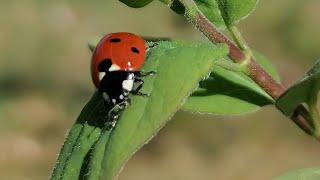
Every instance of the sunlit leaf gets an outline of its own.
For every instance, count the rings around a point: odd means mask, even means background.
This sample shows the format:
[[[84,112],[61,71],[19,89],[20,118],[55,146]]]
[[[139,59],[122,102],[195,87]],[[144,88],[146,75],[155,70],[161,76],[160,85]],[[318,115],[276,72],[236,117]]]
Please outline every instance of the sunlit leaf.
[[[100,94],[96,93],[87,104],[83,109],[77,120],[69,132],[60,153],[56,164],[51,177],[51,180],[66,179],[78,179],[81,175],[84,167],[83,165],[86,157],[90,150],[99,138],[100,137],[101,129],[104,126],[106,114],[107,111],[103,105]]]
[[[270,96],[259,87],[256,83],[243,73],[230,71],[214,64],[213,70],[209,78],[201,82],[198,90],[193,93],[191,97],[189,97],[185,103],[182,108],[189,111],[200,113],[207,113],[221,115],[233,115],[246,113],[250,112],[255,111],[266,105],[273,104],[274,102]],[[254,55],[257,61],[273,78],[279,82],[279,77],[274,67],[261,55],[256,52],[255,51]]]
[[[115,128],[112,132],[109,139],[105,150],[105,154],[102,163],[102,171],[99,178],[106,179],[111,179],[116,176],[120,169],[133,153],[154,136],[159,130],[179,108],[183,102],[197,86],[199,81],[204,77],[208,75],[212,67],[214,61],[218,58],[224,56],[227,52],[226,46],[214,46],[210,44],[201,44],[195,45],[179,44],[172,42],[159,42],[157,47],[150,50],[146,61],[141,69],[148,71],[156,71],[155,76],[144,77],[145,84],[142,90],[145,93],[149,93],[151,97],[132,96],[132,105],[126,109],[121,113],[120,118]]]

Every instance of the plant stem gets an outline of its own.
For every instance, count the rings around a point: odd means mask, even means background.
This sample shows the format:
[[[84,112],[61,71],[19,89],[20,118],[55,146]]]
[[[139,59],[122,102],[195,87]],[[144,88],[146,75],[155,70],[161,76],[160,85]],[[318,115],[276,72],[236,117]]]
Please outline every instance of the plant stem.
[[[241,63],[246,60],[246,54],[236,45],[223,34],[205,17],[197,7],[193,0],[179,0],[185,7],[185,17],[211,41],[215,44],[220,43],[225,43],[229,48],[228,57],[236,63]],[[247,65],[249,71],[248,76],[253,80],[267,93],[275,100],[286,90],[282,85],[278,83],[257,63],[254,57],[251,58]],[[306,121],[309,115],[309,113],[304,106],[299,106],[296,110],[291,118],[296,124],[308,134],[311,136],[314,129],[310,127]],[[303,114],[299,113],[303,112]]]
[[[299,105],[296,109],[293,114],[290,118],[296,125],[300,127],[303,131],[309,135],[313,135],[314,131],[314,127],[310,125],[310,123],[308,122],[312,121],[310,115],[309,111],[302,105]]]
[[[191,22],[212,42],[216,44],[219,43],[224,43],[228,45],[229,49],[228,56],[236,63],[241,63],[246,57],[242,50],[239,48],[225,36],[199,11],[195,15],[195,16]],[[252,79],[262,88],[274,99],[276,99],[283,93],[285,89],[282,85],[278,83],[259,65],[253,56],[248,64],[249,73],[249,77]],[[187,18],[190,19],[192,18]]]

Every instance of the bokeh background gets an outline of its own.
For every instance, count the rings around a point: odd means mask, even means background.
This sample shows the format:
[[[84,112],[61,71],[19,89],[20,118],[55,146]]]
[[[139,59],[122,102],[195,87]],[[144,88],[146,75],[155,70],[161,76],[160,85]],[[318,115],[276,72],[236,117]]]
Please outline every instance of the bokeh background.
[[[90,52],[87,47],[87,42],[97,36],[116,31],[126,31],[146,36],[165,37],[190,40],[204,41],[204,37],[181,17],[175,14],[163,4],[154,2],[142,9],[131,9],[116,0],[71,1],[11,0],[0,0],[0,124],[0,179],[17,180],[37,180],[48,179],[63,141],[66,132],[72,125],[82,108],[90,98],[94,90],[89,74]],[[230,117],[195,115],[184,112],[178,112],[153,140],[130,159],[119,177],[120,180],[165,179],[174,180],[178,179],[191,180],[197,179],[248,180],[267,180],[289,170],[316,166],[320,166],[320,144],[305,134],[273,107],[269,106],[253,113]],[[320,22],[320,2],[316,0],[261,0],[253,14],[238,25],[250,45],[270,59],[279,71],[284,85],[288,86],[303,75],[320,57]]]

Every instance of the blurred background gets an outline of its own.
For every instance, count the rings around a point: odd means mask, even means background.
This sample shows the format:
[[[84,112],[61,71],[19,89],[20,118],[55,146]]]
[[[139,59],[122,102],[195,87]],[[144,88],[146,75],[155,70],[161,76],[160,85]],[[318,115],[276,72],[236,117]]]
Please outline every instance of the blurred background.
[[[48,179],[50,175],[67,130],[71,127],[82,108],[90,98],[94,90],[89,74],[90,54],[87,44],[92,38],[112,32],[125,31],[141,35],[203,41],[204,37],[181,17],[175,14],[163,4],[154,2],[141,9],[131,9],[117,0],[71,1],[50,1],[32,0],[16,1],[0,0],[0,113],[1,117],[0,134],[0,179],[21,180],[37,180]],[[178,112],[150,143],[131,158],[120,175],[119,180],[166,179],[177,179],[192,180],[196,179],[249,180],[267,180],[289,170],[316,166],[320,166],[320,144],[305,134],[273,107],[269,106],[253,113],[230,117],[199,115],[183,112]],[[253,14],[238,25],[250,45],[270,59],[280,73],[283,83],[286,87],[302,76],[320,57],[320,22],[320,1],[314,0],[261,0]]]

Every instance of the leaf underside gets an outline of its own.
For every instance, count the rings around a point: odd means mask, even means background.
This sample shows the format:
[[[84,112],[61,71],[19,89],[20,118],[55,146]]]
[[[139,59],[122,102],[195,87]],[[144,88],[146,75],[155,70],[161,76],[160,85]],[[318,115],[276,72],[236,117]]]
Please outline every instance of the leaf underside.
[[[276,104],[277,108],[283,112],[286,116],[291,116],[298,105],[304,102],[308,102],[310,97],[309,97],[312,91],[318,91],[319,89],[320,77],[320,61],[318,61],[312,69],[307,73],[305,75],[302,79],[290,87],[277,99]]]

